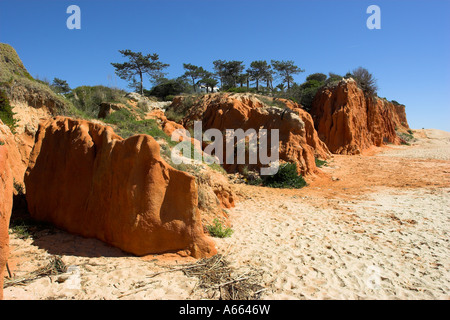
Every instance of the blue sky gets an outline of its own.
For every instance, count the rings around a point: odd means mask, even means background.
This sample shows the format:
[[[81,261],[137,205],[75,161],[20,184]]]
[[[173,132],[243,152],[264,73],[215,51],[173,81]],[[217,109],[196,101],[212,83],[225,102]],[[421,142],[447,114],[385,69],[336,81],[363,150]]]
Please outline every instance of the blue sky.
[[[309,1],[293,0],[197,0],[136,0],[42,1],[0,0],[0,42],[7,43],[15,48],[31,75],[49,79],[57,77],[67,80],[71,87],[99,84],[126,88],[127,84],[116,77],[110,62],[123,62],[118,50],[125,49],[159,54],[162,62],[169,63],[169,77],[177,77],[183,73],[182,63],[192,63],[211,70],[214,59],[243,60],[248,66],[252,60],[294,60],[305,72],[295,77],[295,82],[302,83],[307,75],[315,72],[343,74],[359,66],[367,68],[378,80],[379,96],[405,104],[409,123],[412,128],[434,128],[450,131],[450,0],[417,1],[397,0],[382,1],[348,0]],[[75,4],[81,8],[81,30],[70,30],[66,28],[67,6]],[[374,4],[381,8],[381,30],[370,30],[366,27],[367,7]]]

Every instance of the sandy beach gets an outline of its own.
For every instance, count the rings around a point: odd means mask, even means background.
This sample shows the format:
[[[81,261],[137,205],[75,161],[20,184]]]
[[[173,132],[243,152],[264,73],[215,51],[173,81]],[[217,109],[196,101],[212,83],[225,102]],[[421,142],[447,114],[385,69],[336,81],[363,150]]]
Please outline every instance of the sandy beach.
[[[324,174],[318,177],[306,187],[298,190],[274,189],[238,184],[233,186],[240,198],[235,208],[228,210],[233,231],[232,237],[221,239],[214,238],[218,250],[230,264],[236,274],[253,274],[263,289],[260,299],[450,299],[450,133],[436,130],[415,130],[416,141],[410,146],[390,146],[375,149],[365,155],[351,156],[335,155],[323,169]],[[6,279],[5,300],[27,299],[218,299],[214,291],[201,288],[197,277],[190,277],[181,271],[165,272],[171,269],[194,263],[195,259],[172,254],[138,257],[132,256],[96,240],[83,238],[52,228],[44,228],[28,238],[22,239],[10,230],[11,257],[9,262],[12,278]],[[60,256],[65,265],[72,266],[69,273],[42,277],[22,284],[10,282],[27,277],[34,271],[46,265],[52,256]]]

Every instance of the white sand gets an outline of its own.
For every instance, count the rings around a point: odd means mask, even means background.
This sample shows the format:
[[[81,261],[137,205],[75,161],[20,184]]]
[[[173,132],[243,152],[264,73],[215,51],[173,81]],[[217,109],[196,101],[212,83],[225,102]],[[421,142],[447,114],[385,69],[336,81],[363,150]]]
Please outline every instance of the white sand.
[[[282,190],[240,185],[235,186],[242,199],[229,213],[234,232],[231,238],[216,239],[217,247],[240,273],[251,268],[262,272],[261,285],[267,288],[262,299],[450,299],[450,218],[449,214],[450,188],[449,134],[431,130],[418,132],[417,136],[423,135],[414,146],[391,147],[380,155],[363,157],[337,156],[324,171],[339,177],[339,181],[326,180],[316,182],[301,190]],[[198,279],[188,277],[179,271],[148,277],[155,272],[168,269],[163,266],[192,263],[192,260],[173,255],[141,258],[129,256],[96,240],[80,238],[60,231],[50,235],[43,231],[34,239],[23,240],[11,235],[12,252],[10,264],[16,280],[45,265],[51,255],[61,255],[65,264],[78,266],[79,277],[72,277],[62,283],[62,276],[45,277],[22,286],[17,285],[5,289],[5,299],[192,299],[213,298],[196,286]],[[358,165],[358,170],[346,168],[348,164]],[[81,280],[78,289],[76,279]],[[367,169],[361,168],[366,163]]]

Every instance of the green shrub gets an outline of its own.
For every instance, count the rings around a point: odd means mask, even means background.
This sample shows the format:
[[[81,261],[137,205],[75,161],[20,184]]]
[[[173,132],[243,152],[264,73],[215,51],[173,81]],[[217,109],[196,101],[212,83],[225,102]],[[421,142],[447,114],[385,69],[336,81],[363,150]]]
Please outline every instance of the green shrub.
[[[164,101],[173,101],[173,100],[175,97],[175,95],[167,95],[164,99]]]
[[[351,76],[357,83],[359,87],[363,90],[364,94],[369,97],[373,97],[376,96],[377,89],[378,89],[377,85],[376,80],[372,74],[366,69],[361,67],[359,67],[352,71]]]
[[[206,226],[207,229],[211,236],[215,237],[222,238],[230,237],[233,233],[234,231],[230,228],[224,228],[224,227],[216,217],[213,221],[213,223],[215,224]]]
[[[309,81],[315,81],[322,82],[326,81],[327,77],[328,76],[322,73],[316,73],[309,75],[306,79],[307,83]]]
[[[173,96],[178,95],[188,90],[188,86],[183,78],[168,80],[162,83],[155,86],[150,90],[144,90],[144,96],[153,96],[158,98],[163,99],[168,96],[172,95]]]
[[[315,162],[316,166],[320,168],[320,167],[324,166],[328,166],[327,161],[316,158],[315,157]]]
[[[14,234],[20,239],[27,239],[31,236],[30,227],[26,222],[22,221],[17,221],[14,223],[11,222],[10,228],[10,232]]]
[[[303,177],[297,173],[297,167],[295,163],[284,163],[279,166],[279,169],[275,175],[262,176],[263,185],[270,187],[277,188],[296,188],[298,189],[306,186],[307,184]]]
[[[100,109],[100,105],[102,102],[113,103],[121,103],[126,104],[127,100],[125,96],[126,92],[120,89],[111,88],[99,85],[100,86],[81,86],[73,89],[71,93],[67,94],[67,98],[71,101],[75,108],[79,110],[90,118],[97,118]]]
[[[416,141],[412,133],[404,133],[396,131],[397,135],[402,139],[401,144],[410,146],[412,144],[410,143]]]
[[[7,97],[6,93],[2,90],[0,90],[0,118],[3,123],[9,127],[12,133],[15,133],[15,130],[17,126],[17,120],[13,118],[15,113],[14,113]]]

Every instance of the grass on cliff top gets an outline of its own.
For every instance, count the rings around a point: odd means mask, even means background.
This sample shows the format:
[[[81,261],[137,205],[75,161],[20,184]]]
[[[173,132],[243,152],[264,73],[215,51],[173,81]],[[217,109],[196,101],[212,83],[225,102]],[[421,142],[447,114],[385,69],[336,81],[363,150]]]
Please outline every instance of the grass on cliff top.
[[[7,44],[0,43],[0,87],[6,94],[10,100],[16,100],[30,103],[34,101],[43,101],[50,100],[54,102],[55,108],[51,112],[55,115],[62,115],[80,117],[85,118],[82,112],[78,111],[64,96],[56,94],[46,83],[34,79],[28,72],[14,48]]]
[[[264,104],[271,107],[278,107],[276,108],[286,109],[287,107],[285,103],[275,98],[266,97],[264,96],[258,95],[257,98]]]
[[[22,62],[14,48],[8,44],[0,43],[0,67],[1,71],[0,76],[0,82],[5,82],[9,80],[12,76],[22,77],[26,78],[30,80],[34,80],[28,72],[24,66]]]
[[[100,104],[105,102],[110,103],[118,103],[127,104],[126,92],[123,90],[99,85],[97,86],[81,86],[74,89],[68,94],[65,96],[71,101],[75,108],[79,110],[83,113],[90,118],[97,118],[100,110]]]
[[[8,126],[14,135],[17,124],[16,126],[17,121],[14,117],[14,113],[10,104],[7,96],[5,92],[6,91],[0,90],[0,118],[3,123]]]
[[[123,138],[125,139],[137,134],[146,134],[151,136],[155,138],[155,139],[160,138],[166,140],[169,144],[173,144],[170,138],[164,131],[160,129],[155,119],[142,120],[138,120],[134,114],[130,111],[125,108],[114,112],[106,117],[104,120],[107,123],[112,124],[116,126],[115,132]]]

